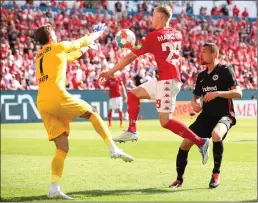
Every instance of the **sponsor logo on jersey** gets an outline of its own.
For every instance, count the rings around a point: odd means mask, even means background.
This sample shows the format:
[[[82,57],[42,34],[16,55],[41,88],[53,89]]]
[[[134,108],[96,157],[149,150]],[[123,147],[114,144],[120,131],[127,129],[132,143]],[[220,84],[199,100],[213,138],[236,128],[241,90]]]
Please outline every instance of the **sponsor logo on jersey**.
[[[212,87],[206,86],[207,87],[202,87],[203,92],[208,92],[217,91],[217,86],[216,85]]]
[[[163,90],[166,91],[170,91],[170,88],[167,87]]]
[[[211,78],[215,81],[218,80],[219,76],[216,74]]]
[[[163,84],[167,84],[170,85],[170,83],[171,82],[167,81]]]

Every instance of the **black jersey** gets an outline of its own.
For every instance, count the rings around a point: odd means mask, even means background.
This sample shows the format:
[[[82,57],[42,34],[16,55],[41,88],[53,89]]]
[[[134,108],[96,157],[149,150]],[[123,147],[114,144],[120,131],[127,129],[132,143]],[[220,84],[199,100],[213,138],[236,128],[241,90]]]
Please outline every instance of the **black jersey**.
[[[223,91],[227,91],[231,89],[231,87],[238,85],[232,66],[228,65],[227,66],[225,65],[217,64],[213,71],[210,73],[208,73],[208,69],[205,70],[200,73],[199,73],[193,93],[194,94],[198,96],[205,96],[206,92]],[[228,99],[218,97],[208,102],[203,101],[203,105],[202,112],[204,115],[211,116],[224,116],[228,115],[234,117],[236,117],[235,116],[232,99]]]

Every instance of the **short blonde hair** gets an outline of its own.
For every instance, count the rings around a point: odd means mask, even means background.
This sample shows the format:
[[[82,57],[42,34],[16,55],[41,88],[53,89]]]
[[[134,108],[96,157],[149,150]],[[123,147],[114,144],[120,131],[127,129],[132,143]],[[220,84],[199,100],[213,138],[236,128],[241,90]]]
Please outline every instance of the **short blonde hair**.
[[[170,20],[172,16],[172,10],[169,6],[161,5],[162,6],[158,6],[155,8],[155,12],[156,11],[165,15],[166,16],[166,20]]]
[[[220,57],[219,56],[219,50],[218,46],[214,43],[208,43],[208,42],[204,44],[203,47],[208,47],[211,52],[212,53],[216,53],[216,58]]]

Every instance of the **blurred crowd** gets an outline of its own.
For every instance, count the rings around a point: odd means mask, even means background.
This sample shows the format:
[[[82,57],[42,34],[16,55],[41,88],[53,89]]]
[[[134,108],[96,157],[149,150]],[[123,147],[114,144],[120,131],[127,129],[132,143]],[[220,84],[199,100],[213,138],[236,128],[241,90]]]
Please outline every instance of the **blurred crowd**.
[[[37,82],[35,76],[35,56],[37,52],[41,47],[34,39],[34,30],[44,24],[51,23],[55,28],[58,40],[73,40],[92,32],[92,25],[101,22],[106,24],[108,28],[98,42],[99,51],[90,50],[78,60],[68,65],[67,70],[67,89],[99,89],[103,87],[98,81],[98,77],[99,73],[113,67],[118,60],[128,52],[117,48],[114,38],[116,34],[120,29],[127,28],[134,32],[138,40],[151,30],[151,13],[149,12],[139,12],[132,16],[128,15],[129,10],[119,8],[119,4],[115,4],[116,10],[115,14],[110,14],[107,10],[106,5],[106,1],[103,1],[95,14],[89,12],[84,13],[82,9],[86,6],[77,0],[71,10],[64,9],[68,6],[61,2],[59,4],[53,5],[56,1],[50,1],[52,6],[59,6],[61,9],[55,13],[48,4],[44,5],[45,1],[41,1],[42,6],[46,6],[46,11],[42,11],[38,8],[29,8],[22,10],[18,4],[12,9],[1,9],[1,72],[0,89],[17,90],[30,90],[37,89]],[[257,85],[257,43],[256,39],[257,27],[255,22],[250,22],[244,16],[237,22],[233,17],[223,18],[223,13],[217,13],[220,17],[215,21],[210,15],[207,19],[203,17],[200,18],[187,16],[186,11],[182,11],[181,14],[171,20],[171,25],[176,29],[181,31],[184,37],[182,46],[181,69],[183,88],[188,89],[194,88],[194,83],[198,74],[204,67],[200,66],[198,52],[202,44],[206,42],[214,42],[219,46],[220,50],[219,62],[225,64],[232,64],[234,70],[240,85],[243,89],[255,89]],[[150,80],[157,78],[156,65],[153,55],[147,54],[140,57],[127,67],[120,73],[125,85],[128,90]],[[144,11],[144,4],[138,8]],[[27,0],[28,5],[33,1]],[[99,11],[104,7],[104,12]]]

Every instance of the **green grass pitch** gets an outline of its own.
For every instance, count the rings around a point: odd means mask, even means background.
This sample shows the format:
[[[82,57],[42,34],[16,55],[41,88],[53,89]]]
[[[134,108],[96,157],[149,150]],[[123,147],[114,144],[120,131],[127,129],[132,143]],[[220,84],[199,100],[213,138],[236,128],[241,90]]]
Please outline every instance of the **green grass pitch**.
[[[65,163],[64,175],[60,184],[63,190],[77,201],[202,201],[252,201],[257,200],[257,127],[255,118],[243,120],[239,119],[236,126],[231,129],[224,143],[224,156],[221,171],[221,185],[215,189],[208,189],[213,164],[212,147],[210,151],[211,155],[207,165],[203,166],[197,147],[194,146],[189,154],[189,160],[185,175],[184,186],[175,190],[167,187],[176,177],[175,161],[181,138],[162,128],[157,120],[150,121],[144,120],[139,122],[138,128],[141,136],[139,142],[119,144],[117,145],[132,155],[137,159],[132,163],[126,163],[121,160],[110,159],[108,150],[101,139],[95,132],[89,122],[79,122],[71,124],[70,145],[70,150]],[[46,195],[49,187],[50,175],[50,165],[55,149],[54,143],[49,142],[42,123],[37,124],[7,124],[1,126],[1,201],[47,201]],[[118,127],[118,122],[113,122],[112,135],[117,136],[123,131]],[[188,125],[194,120],[182,120]]]

